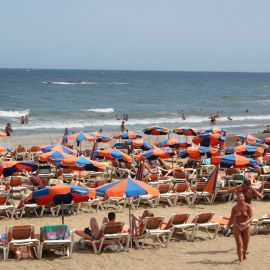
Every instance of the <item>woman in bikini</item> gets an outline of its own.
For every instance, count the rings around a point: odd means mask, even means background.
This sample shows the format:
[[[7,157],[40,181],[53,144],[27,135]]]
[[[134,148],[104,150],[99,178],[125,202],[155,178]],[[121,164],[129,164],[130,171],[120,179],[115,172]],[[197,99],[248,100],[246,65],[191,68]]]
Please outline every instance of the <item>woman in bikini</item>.
[[[245,258],[246,260],[246,254],[250,237],[250,224],[253,218],[253,214],[252,209],[250,204],[246,203],[245,202],[245,198],[243,193],[238,193],[237,196],[237,203],[232,209],[231,216],[227,228],[229,229],[232,224],[234,227],[234,235],[236,243],[239,262],[240,264]]]

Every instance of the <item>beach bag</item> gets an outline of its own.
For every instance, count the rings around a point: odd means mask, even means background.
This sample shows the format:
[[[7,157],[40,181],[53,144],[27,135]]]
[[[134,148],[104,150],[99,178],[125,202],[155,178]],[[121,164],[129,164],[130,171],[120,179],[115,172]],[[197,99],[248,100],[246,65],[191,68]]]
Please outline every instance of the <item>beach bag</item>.
[[[31,259],[35,258],[35,254],[33,248],[29,246],[25,246],[26,245],[22,246],[13,246],[13,248],[12,250],[15,255],[15,256],[17,260],[24,259]]]

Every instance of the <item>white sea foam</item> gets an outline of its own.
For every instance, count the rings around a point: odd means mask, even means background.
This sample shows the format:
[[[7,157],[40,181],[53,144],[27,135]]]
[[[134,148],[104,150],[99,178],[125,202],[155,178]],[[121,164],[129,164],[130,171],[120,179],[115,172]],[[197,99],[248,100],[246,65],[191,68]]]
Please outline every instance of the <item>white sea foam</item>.
[[[112,108],[98,108],[94,109],[96,108],[93,108],[89,109],[83,110],[89,112],[104,113],[110,113],[114,112],[114,109]]]
[[[27,110],[17,111],[0,111],[0,117],[15,118],[27,115],[29,115],[30,111],[29,109],[25,109]]]
[[[73,82],[61,81],[43,81],[44,84],[62,85],[96,85],[100,84],[117,85],[125,85],[129,83],[121,82],[103,82],[105,83],[90,81]]]

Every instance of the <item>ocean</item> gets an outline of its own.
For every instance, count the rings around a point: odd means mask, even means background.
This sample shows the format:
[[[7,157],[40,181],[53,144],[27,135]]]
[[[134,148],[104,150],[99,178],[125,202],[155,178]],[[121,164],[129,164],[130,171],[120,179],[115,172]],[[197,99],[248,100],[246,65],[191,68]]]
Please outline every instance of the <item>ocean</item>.
[[[122,120],[116,119],[116,113],[121,119],[123,114],[128,114],[127,129],[137,131],[151,125],[173,128],[181,127],[206,128],[210,127],[209,116],[219,111],[222,115],[217,119],[216,126],[225,129],[230,133],[238,133],[262,131],[270,121],[270,73],[192,72],[138,71],[71,70],[21,69],[0,69],[0,129],[4,129],[7,122],[11,123],[15,135],[52,133],[62,133],[66,127],[71,131],[83,131],[88,132],[97,131],[101,128],[105,131],[118,131]],[[20,119],[22,115],[29,115],[29,123],[22,125]],[[186,117],[184,121],[181,116],[183,112]],[[227,119],[229,115],[232,120]]]

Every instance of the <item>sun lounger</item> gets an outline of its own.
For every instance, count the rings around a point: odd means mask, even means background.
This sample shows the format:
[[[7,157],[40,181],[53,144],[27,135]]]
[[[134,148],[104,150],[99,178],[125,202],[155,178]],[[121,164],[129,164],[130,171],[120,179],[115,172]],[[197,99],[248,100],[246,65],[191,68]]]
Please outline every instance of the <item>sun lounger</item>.
[[[33,212],[36,216],[37,217],[39,216],[36,210],[41,207],[34,203],[32,204],[25,203],[25,198],[23,198],[19,203],[19,204],[15,206],[15,215],[17,219],[22,218],[23,214],[27,213],[31,213]]]
[[[175,214],[173,215],[172,215],[168,222],[164,223],[165,226],[162,228],[166,229],[170,229],[173,228],[173,235],[174,233],[179,234],[183,234],[186,239],[188,240],[192,240],[192,236],[193,236],[195,232],[196,226],[194,223],[187,223],[187,221],[190,215],[188,214]]]
[[[268,233],[270,232],[270,215],[268,214],[267,214],[258,219],[254,219],[252,222],[254,226],[254,229],[250,232],[254,235],[255,234],[257,234],[262,231]]]
[[[195,199],[195,193],[193,191],[189,191],[189,184],[188,186],[187,182],[182,182],[184,183],[179,183],[175,184],[174,189],[174,193],[175,191],[178,196],[175,205],[176,205],[179,200],[183,200],[189,205],[191,205],[192,201],[193,203]]]
[[[158,205],[160,202],[164,202],[168,203],[169,206],[175,206],[177,201],[178,195],[170,190],[170,185],[168,184],[162,184],[160,185],[159,185],[158,189],[160,193],[160,195],[158,201]]]
[[[15,213],[15,206],[13,205],[8,204],[9,194],[10,193],[5,193],[7,194],[1,194],[0,197],[0,214],[2,213],[6,214],[7,218],[8,217],[14,218],[13,217]]]
[[[62,224],[60,225],[52,225],[42,226],[40,229],[40,249],[39,258],[41,259],[42,257],[43,249],[47,248],[50,249],[62,249],[65,255],[66,254],[70,259],[71,255],[73,246],[73,232],[69,230],[69,228],[66,224]]]
[[[173,231],[172,229],[161,229],[162,224],[164,220],[164,217],[146,217],[145,220],[143,229],[141,235],[135,235],[134,234],[133,239],[137,248],[144,247],[146,240],[150,238],[156,239],[161,247],[167,247],[169,241],[170,241]],[[140,240],[142,240],[142,244],[139,243]]]
[[[91,236],[85,233],[84,230],[79,229],[75,231],[76,234],[85,239],[85,241],[89,243],[93,248],[95,253],[100,253],[105,244],[116,244],[119,248],[120,246],[120,250],[128,250],[129,246],[130,238],[130,234],[128,233],[124,233],[122,232],[124,224],[125,223],[119,222],[114,222],[116,223],[103,224],[100,230],[99,235],[94,238]],[[124,248],[123,243],[125,243],[125,247]]]
[[[219,228],[219,223],[211,221],[214,215],[213,211],[208,213],[200,213],[195,216],[192,222],[193,223],[196,225],[196,229],[195,229],[193,234],[191,238],[193,241],[196,237],[197,233],[198,230],[202,230],[206,231],[210,239],[214,239],[216,236],[218,232]],[[211,234],[209,230],[214,230],[214,233]]]
[[[40,245],[40,241],[39,240],[35,238],[35,229],[33,225],[19,225],[15,226],[11,226],[7,228],[7,237],[6,252],[7,256],[6,257],[8,260],[9,252],[13,247],[20,246],[27,246],[33,248],[36,258],[38,258],[38,254]]]

